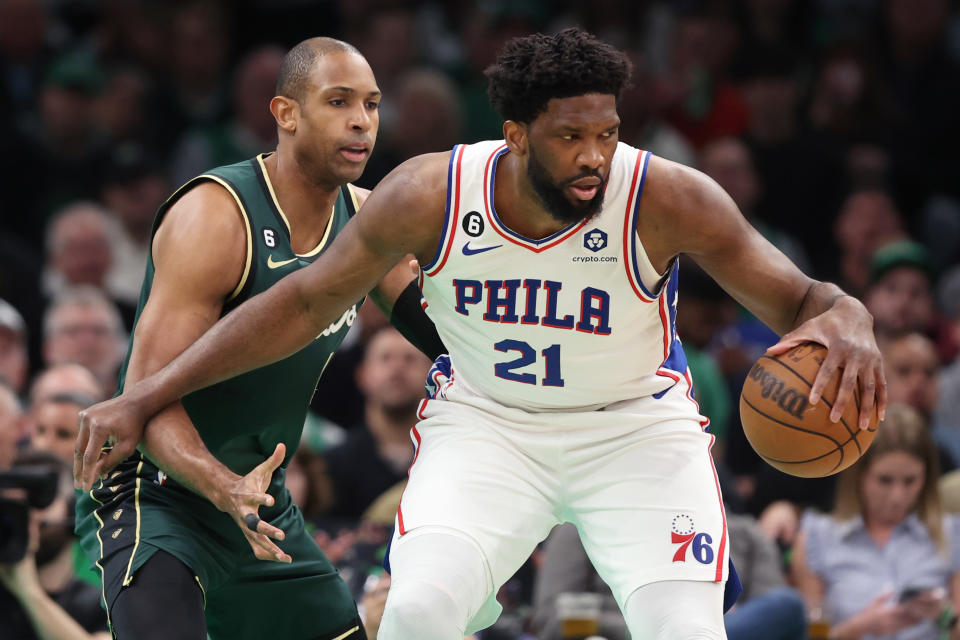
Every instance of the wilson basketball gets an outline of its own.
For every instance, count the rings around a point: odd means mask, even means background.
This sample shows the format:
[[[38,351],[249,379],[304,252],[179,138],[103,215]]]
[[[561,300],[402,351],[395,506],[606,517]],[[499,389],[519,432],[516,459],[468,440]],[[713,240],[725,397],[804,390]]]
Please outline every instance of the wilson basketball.
[[[750,369],[741,394],[740,411],[744,432],[752,447],[767,463],[788,474],[804,477],[820,477],[837,473],[854,463],[872,443],[877,427],[877,417],[875,408],[868,430],[860,430],[858,426],[860,399],[859,389],[855,390],[853,401],[848,404],[840,421],[833,423],[829,418],[839,387],[842,371],[838,371],[826,386],[821,399],[814,407],[809,404],[810,389],[827,352],[826,347],[813,343],[805,343],[777,356],[761,356]]]

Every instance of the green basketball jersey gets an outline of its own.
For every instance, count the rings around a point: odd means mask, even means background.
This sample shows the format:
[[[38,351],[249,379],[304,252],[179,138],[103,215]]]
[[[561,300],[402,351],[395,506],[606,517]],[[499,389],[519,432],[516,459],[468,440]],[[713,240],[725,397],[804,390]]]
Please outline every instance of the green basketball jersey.
[[[137,451],[92,490],[78,496],[77,531],[85,551],[101,572],[106,602],[132,581],[135,572],[158,548],[173,554],[193,570],[206,595],[235,579],[243,564],[254,559],[242,533],[229,516],[172,479]],[[360,301],[339,313],[338,320],[322,330],[312,343],[285,359],[190,394],[181,400],[209,451],[235,473],[243,475],[267,458],[280,441],[287,445],[287,463],[298,447],[309,403],[319,377],[355,319]],[[355,194],[348,185],[341,189],[322,240],[311,252],[298,256],[290,245],[290,228],[276,198],[261,156],[212,170],[188,182],[159,207],[154,226],[154,234],[170,207],[187,191],[204,181],[216,182],[229,192],[241,211],[246,231],[246,259],[242,278],[223,307],[223,315],[293,271],[305,267],[328,247],[358,208]],[[275,471],[268,491],[275,499],[274,506],[260,508],[261,517],[286,531],[291,541],[304,534],[303,518],[284,487],[284,468]],[[336,573],[315,545],[300,545],[294,573],[307,566],[310,575],[321,581]],[[341,594],[329,601],[342,614],[330,617],[335,622],[356,616],[349,590],[339,580]],[[151,255],[141,292],[137,318],[150,298],[155,266]],[[276,571],[276,563],[253,562],[253,568]],[[123,385],[128,362],[121,369],[120,389]]]
[[[278,442],[285,442],[289,459],[297,449],[309,402],[321,373],[356,318],[359,300],[302,350],[282,360],[193,393],[183,398],[182,403],[210,451],[235,473],[244,474],[270,454]],[[315,249],[304,255],[295,254],[291,246],[289,225],[278,203],[263,162],[264,155],[247,161],[214,169],[190,181],[173,194],[159,209],[154,225],[154,233],[168,210],[183,194],[201,182],[212,181],[222,185],[235,200],[243,215],[247,236],[247,255],[243,276],[224,307],[222,316],[251,297],[267,289],[288,274],[306,266],[320,255],[356,211],[356,199],[349,186],[342,186],[323,238]],[[151,254],[142,288],[138,309],[138,317],[150,295],[154,272],[153,258]],[[126,362],[120,373],[120,386],[122,390],[126,369]]]

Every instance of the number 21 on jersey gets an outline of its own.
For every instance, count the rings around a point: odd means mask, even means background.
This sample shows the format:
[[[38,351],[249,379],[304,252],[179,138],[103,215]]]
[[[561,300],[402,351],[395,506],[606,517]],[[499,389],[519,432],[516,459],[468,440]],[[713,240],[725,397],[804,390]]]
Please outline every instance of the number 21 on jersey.
[[[514,351],[519,352],[519,357],[513,360],[497,363],[494,367],[496,376],[507,380],[529,384],[537,384],[537,376],[533,373],[528,372],[520,373],[513,371],[535,363],[537,359],[537,351],[525,341],[506,339],[494,344],[494,348],[498,351],[506,353]],[[560,357],[560,344],[555,344],[540,351],[544,364],[545,375],[541,380],[541,385],[545,386],[564,387],[564,381],[561,374]]]

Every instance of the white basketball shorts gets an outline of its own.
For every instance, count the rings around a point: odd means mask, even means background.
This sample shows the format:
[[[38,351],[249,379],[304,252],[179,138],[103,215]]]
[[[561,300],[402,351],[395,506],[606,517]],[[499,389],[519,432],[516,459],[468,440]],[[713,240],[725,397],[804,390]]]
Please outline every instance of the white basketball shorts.
[[[446,387],[443,399],[424,400],[419,409],[420,423],[411,431],[417,451],[397,515],[394,541],[422,527],[440,527],[472,540],[482,553],[490,571],[492,595],[509,579],[556,524],[568,521],[576,525],[591,561],[613,592],[621,608],[631,592],[648,583],[669,580],[720,581],[727,579],[728,540],[721,494],[710,451],[714,436],[703,431],[701,418],[684,379],[659,398],[647,397],[588,412],[534,413],[498,405],[456,384]]]

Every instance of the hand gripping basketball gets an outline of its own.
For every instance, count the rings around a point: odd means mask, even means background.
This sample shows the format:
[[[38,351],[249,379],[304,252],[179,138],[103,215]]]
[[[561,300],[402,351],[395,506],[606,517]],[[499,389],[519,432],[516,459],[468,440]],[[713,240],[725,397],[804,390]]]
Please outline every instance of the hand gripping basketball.
[[[878,421],[876,410],[871,413],[867,429],[860,429],[857,422],[861,407],[861,395],[854,390],[853,403],[848,405],[836,423],[831,418],[839,391],[841,372],[836,372],[826,385],[819,403],[813,405],[809,398],[813,382],[827,356],[827,350],[819,344],[805,343],[777,356],[763,355],[751,367],[741,393],[740,408],[744,432],[752,446],[765,461],[784,472],[801,477],[820,477],[836,473],[854,463],[869,446],[875,435]]]

